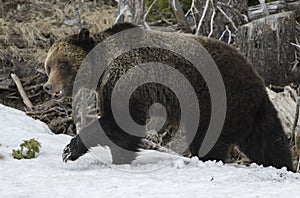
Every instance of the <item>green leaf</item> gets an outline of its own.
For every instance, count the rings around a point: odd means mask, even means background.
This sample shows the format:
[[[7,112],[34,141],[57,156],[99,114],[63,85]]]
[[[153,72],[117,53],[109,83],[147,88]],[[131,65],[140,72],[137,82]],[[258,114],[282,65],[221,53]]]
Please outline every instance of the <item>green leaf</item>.
[[[31,159],[36,157],[36,153],[39,153],[41,145],[40,142],[39,142],[33,138],[34,139],[27,140],[23,140],[23,143],[20,144],[20,149],[18,150],[13,150],[13,152],[12,154],[14,158],[19,159]],[[25,157],[23,154],[23,150],[26,149],[27,151]]]
[[[21,150],[17,149],[19,150],[13,150],[12,156],[16,159],[20,159],[19,160],[23,158],[23,156]]]
[[[35,152],[31,150],[28,150],[26,156],[25,157],[26,159],[30,159],[35,158]]]

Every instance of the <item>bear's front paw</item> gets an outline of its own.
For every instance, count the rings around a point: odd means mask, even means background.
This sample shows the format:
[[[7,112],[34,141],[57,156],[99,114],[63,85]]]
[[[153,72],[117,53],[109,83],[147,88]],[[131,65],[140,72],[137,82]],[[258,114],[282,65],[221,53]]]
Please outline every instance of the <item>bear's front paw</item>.
[[[77,159],[88,151],[88,150],[84,145],[81,140],[79,136],[75,136],[77,137],[72,138],[71,142],[65,147],[63,151],[62,158],[65,163],[69,160],[73,161],[77,160]]]

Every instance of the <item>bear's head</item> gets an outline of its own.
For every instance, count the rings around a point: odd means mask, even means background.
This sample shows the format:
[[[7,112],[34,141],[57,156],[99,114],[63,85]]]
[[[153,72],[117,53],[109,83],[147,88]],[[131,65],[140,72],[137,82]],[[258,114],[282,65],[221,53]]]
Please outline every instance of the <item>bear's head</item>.
[[[72,92],[73,86],[77,72],[83,60],[96,44],[102,41],[111,35],[128,29],[138,27],[134,25],[129,23],[125,23],[121,24],[116,24],[102,32],[91,36],[89,32],[86,28],[81,29],[79,34],[72,35],[56,41],[53,43],[49,51],[44,65],[48,79],[47,83],[45,83],[44,88],[45,91],[53,95],[55,99],[59,100],[67,96],[71,96]]]
[[[49,51],[44,65],[46,73],[48,77],[48,81],[44,85],[43,87],[45,91],[54,96],[55,100],[59,100],[67,96],[71,96],[74,82],[76,75],[81,63],[88,53],[94,46],[94,42],[92,38],[90,38],[88,29],[83,28],[79,34],[72,35],[62,39],[53,42],[51,47]]]

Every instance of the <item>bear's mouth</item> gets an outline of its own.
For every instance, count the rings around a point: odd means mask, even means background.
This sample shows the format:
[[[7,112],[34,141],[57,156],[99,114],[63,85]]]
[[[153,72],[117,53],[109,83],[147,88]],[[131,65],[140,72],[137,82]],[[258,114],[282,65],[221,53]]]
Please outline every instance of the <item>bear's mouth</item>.
[[[64,90],[62,90],[55,92],[53,95],[55,100],[59,100],[63,98],[64,94]]]

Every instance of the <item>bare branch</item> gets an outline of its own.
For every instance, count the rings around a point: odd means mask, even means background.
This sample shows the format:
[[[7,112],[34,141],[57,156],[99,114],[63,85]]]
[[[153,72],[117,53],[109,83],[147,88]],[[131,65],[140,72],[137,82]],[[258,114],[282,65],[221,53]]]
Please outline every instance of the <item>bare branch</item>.
[[[225,26],[227,31],[229,35],[228,36],[228,44],[232,43],[231,42],[232,34],[230,30],[227,25]]]
[[[300,49],[300,45],[295,43],[289,43],[292,45]]]
[[[145,14],[143,19],[144,23],[144,26],[147,27],[145,28],[150,30],[151,29],[148,24],[147,25],[146,19],[153,6],[154,6],[157,1],[158,0],[154,0],[149,7]]]
[[[128,8],[128,5],[127,5],[121,10],[120,11],[120,12],[117,17],[115,21],[115,24],[119,23],[123,23],[125,18],[124,14]]]
[[[195,0],[192,0],[191,7],[190,8],[185,15],[186,18],[191,12],[191,16],[193,17],[194,24],[196,24],[196,20],[194,10],[193,12],[194,8],[196,11],[195,4]]]
[[[214,19],[216,12],[215,8],[213,4],[213,1],[211,0],[211,2],[213,6],[213,12],[211,17],[210,26],[210,32],[208,36],[209,39],[213,33],[213,25]]]
[[[220,6],[216,6],[219,11],[223,14],[232,25],[236,32],[238,30],[235,24],[232,20],[224,11]]]
[[[20,80],[17,75],[12,73],[11,76],[12,79],[16,85],[19,92],[23,100],[23,102],[26,106],[28,108],[31,110],[33,107],[32,103],[31,102],[27,96],[22,85]]]
[[[177,20],[179,24],[180,24],[184,27],[185,31],[185,32],[190,33],[192,33],[192,31],[189,25],[188,24],[187,20],[185,16],[181,6],[178,0],[172,0],[172,8],[175,14]]]
[[[204,8],[203,13],[201,17],[197,27],[196,32],[196,33],[194,34],[199,35],[200,29],[206,14],[209,4],[209,1],[211,0],[206,0],[206,3]]]
[[[241,21],[245,22],[249,22],[248,17],[248,16],[244,14],[240,14],[242,13],[237,9],[235,8],[231,5],[226,4],[222,2],[217,2],[217,6],[218,5],[222,7],[225,7],[232,10],[237,14]]]

